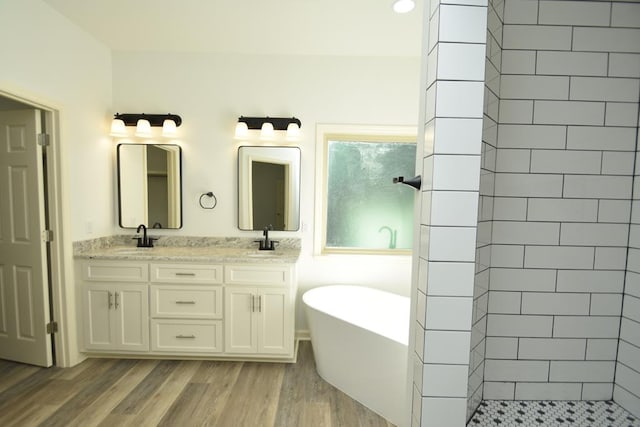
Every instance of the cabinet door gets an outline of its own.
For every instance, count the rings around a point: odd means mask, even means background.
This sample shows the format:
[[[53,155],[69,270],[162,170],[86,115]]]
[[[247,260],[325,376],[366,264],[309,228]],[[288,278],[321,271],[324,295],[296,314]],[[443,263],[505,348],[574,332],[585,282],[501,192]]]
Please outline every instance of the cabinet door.
[[[113,303],[114,297],[111,285],[93,284],[89,284],[84,287],[83,321],[84,320],[84,345],[85,349],[110,350],[114,347],[114,336],[110,319],[113,308]]]
[[[224,319],[225,329],[225,351],[228,353],[255,353],[257,349],[256,323],[257,319],[254,315],[255,306],[256,308],[255,288],[239,286],[232,286],[225,289],[225,315]]]
[[[149,351],[148,296],[147,285],[86,284],[84,290],[84,349],[91,350],[116,351],[120,350],[129,351]]]
[[[137,351],[149,351],[149,325],[148,302],[148,289],[147,285],[118,285],[114,290],[114,310],[112,311],[113,323],[115,331],[115,341],[114,350]]]
[[[257,293],[259,300],[257,309],[258,321],[258,352],[266,354],[288,354],[292,352],[293,332],[292,305],[290,301],[290,293],[288,289],[278,288],[259,288]]]

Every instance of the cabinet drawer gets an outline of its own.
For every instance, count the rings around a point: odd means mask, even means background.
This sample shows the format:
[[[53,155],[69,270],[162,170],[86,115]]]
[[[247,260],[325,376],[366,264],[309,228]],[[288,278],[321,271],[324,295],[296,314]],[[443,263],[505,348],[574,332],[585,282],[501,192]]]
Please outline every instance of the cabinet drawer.
[[[121,282],[147,282],[149,273],[147,263],[114,261],[90,261],[82,264],[82,275],[84,280],[106,282],[114,281]]]
[[[291,282],[292,270],[289,265],[227,265],[225,268],[225,284],[267,285],[272,286],[286,286]]]
[[[151,282],[178,283],[204,283],[217,284],[222,283],[223,269],[221,265],[191,264],[158,264],[152,263],[150,267],[151,271]]]
[[[151,319],[151,345],[152,351],[178,353],[182,352],[195,353],[213,353],[222,352],[223,343],[222,336],[222,322],[211,320],[167,320]]]
[[[178,318],[207,318],[211,319],[222,318],[222,305],[223,295],[221,286],[199,285],[186,285],[182,286],[170,285],[151,285],[151,292],[150,296],[151,304],[151,317]]]

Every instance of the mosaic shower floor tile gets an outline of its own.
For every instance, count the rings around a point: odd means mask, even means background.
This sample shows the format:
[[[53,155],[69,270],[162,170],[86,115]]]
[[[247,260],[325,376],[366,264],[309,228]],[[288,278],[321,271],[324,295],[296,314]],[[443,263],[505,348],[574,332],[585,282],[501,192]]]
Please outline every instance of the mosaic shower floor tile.
[[[467,425],[471,427],[499,426],[504,427],[522,427],[533,426],[556,427],[640,427],[640,419],[634,416],[612,401],[508,401],[488,400],[482,402]]]

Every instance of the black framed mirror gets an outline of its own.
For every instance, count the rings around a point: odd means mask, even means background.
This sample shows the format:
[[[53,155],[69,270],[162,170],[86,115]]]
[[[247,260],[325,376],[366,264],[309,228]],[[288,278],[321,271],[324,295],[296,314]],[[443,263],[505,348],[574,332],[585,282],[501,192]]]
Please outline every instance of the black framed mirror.
[[[261,230],[268,226],[272,226],[273,230],[286,231],[298,231],[300,222],[300,149],[296,147],[252,146],[240,146],[238,152],[238,227],[242,230]]]
[[[173,144],[118,144],[117,149],[118,200],[119,206],[119,225],[123,228],[135,228],[144,223],[149,228],[177,229],[182,227],[182,176],[181,162],[182,154],[180,146]]]

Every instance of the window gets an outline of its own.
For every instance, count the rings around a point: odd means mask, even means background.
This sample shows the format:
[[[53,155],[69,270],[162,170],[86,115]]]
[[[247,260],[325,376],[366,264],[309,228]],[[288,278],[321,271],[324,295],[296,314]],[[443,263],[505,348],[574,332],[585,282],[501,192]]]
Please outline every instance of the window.
[[[409,186],[393,184],[393,178],[400,176],[410,178],[415,175],[415,164],[416,144],[415,128],[407,127],[350,126],[318,125],[317,152],[318,166],[317,217],[323,221],[317,221],[316,234],[316,253],[407,253],[412,249],[414,201],[415,193]]]

